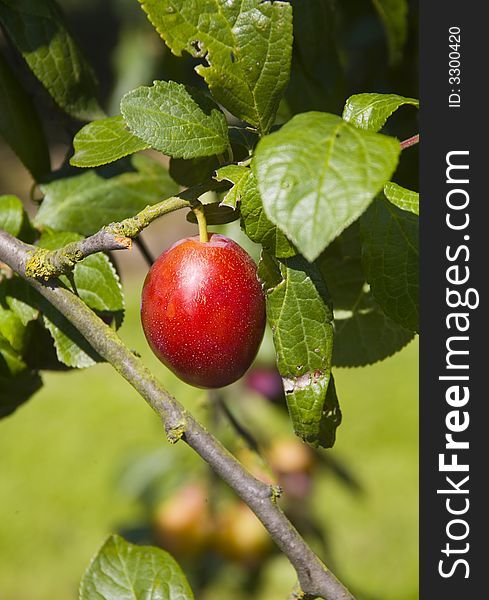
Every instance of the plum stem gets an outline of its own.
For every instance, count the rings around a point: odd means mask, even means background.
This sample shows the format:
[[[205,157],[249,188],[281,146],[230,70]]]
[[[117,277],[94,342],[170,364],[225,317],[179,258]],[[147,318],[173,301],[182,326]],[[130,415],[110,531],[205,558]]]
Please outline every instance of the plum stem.
[[[200,204],[192,209],[196,217],[198,225],[199,231],[200,242],[207,243],[209,239],[207,228],[207,222],[204,210],[204,207]]]

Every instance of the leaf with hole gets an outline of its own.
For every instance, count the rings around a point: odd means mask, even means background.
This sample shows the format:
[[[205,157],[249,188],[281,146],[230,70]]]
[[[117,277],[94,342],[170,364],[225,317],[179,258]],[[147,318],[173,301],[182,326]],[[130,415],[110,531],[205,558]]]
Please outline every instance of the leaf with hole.
[[[216,100],[234,115],[256,127],[262,134],[267,133],[273,123],[280,99],[288,83],[292,45],[292,8],[288,2],[253,0],[233,2],[225,0],[139,0],[151,21],[172,52],[180,57],[185,50],[196,58],[205,58],[206,63],[196,67],[197,72],[204,78]]]
[[[214,178],[220,182],[226,180],[233,184],[232,188],[226,193],[221,203],[223,205],[228,206],[234,209],[241,200],[243,192],[246,186],[249,177],[251,173],[250,169],[239,165],[226,165],[216,170]]]
[[[267,319],[271,327],[277,358],[277,366],[282,377],[290,416],[296,434],[311,445],[329,447],[334,439],[330,432],[340,424],[341,416],[337,403],[326,403],[328,389],[331,379],[331,363],[333,348],[333,314],[330,298],[317,267],[299,256],[277,261],[264,252],[259,267],[259,275],[266,289]],[[324,420],[331,421],[328,427]]]
[[[295,116],[278,131],[267,136],[259,142],[252,165],[266,214],[270,221],[279,227],[309,261],[316,259],[324,248],[364,211],[390,178],[396,168],[401,144],[395,139],[387,136],[358,129],[347,123],[338,116],[326,113],[310,112]]]

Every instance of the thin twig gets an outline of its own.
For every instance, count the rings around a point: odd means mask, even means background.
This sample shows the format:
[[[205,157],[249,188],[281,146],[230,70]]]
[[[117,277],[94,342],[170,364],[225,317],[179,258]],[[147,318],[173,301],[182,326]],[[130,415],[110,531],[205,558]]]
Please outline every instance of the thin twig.
[[[411,137],[405,140],[400,143],[401,147],[402,151],[403,150],[418,143],[420,138],[419,134],[416,135]]]
[[[350,593],[323,564],[306,543],[278,506],[276,489],[254,478],[232,455],[227,449],[185,410],[183,406],[170,395],[138,357],[134,355],[120,339],[115,331],[107,325],[78,297],[56,280],[45,283],[26,276],[26,264],[35,248],[20,241],[5,232],[0,231],[0,259],[27,281],[76,327],[95,351],[108,362],[131,384],[162,419],[168,439],[172,442],[182,439],[198,453],[224,481],[228,483],[259,518],[277,545],[288,558],[296,570],[301,589],[306,593],[329,600],[354,600]]]

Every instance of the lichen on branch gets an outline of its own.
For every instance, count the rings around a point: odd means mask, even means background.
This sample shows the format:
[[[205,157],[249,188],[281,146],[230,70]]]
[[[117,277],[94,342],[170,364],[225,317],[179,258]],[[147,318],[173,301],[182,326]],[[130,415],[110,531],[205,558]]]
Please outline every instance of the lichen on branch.
[[[132,239],[136,237],[155,220],[167,214],[183,208],[193,208],[199,204],[198,198],[205,192],[213,190],[223,190],[230,186],[228,182],[218,182],[212,179],[187,189],[156,204],[148,206],[134,216],[126,218],[122,221],[109,224],[96,233],[78,242],[72,242],[57,250],[50,250],[34,247],[26,263],[25,276],[46,281],[52,278],[70,272],[78,263],[91,254],[132,248]]]

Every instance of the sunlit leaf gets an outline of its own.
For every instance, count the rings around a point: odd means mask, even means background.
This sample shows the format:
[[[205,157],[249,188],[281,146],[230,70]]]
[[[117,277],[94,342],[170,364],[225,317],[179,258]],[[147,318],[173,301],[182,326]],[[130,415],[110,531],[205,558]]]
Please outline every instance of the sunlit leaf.
[[[80,589],[80,600],[194,600],[193,593],[181,569],[174,559],[162,549],[148,546],[137,546],[129,543],[117,535],[111,535],[93,560],[83,578]]]
[[[205,58],[206,65],[200,64],[195,70],[204,78],[216,100],[236,116],[258,128],[260,132],[266,133],[273,123],[280,99],[288,82],[292,47],[292,8],[287,2],[254,0],[242,0],[230,2],[226,0],[139,0],[151,21],[173,53],[180,57],[185,50],[197,58]]]
[[[267,217],[283,231],[309,261],[313,261],[329,243],[362,213],[391,176],[397,164],[400,148],[399,142],[393,138],[355,128],[336,115],[326,113],[310,112],[295,116],[278,131],[267,136],[260,141],[252,164],[265,211]]]
[[[175,158],[192,158],[209,156],[225,152],[229,146],[229,141],[225,116],[216,104],[209,98],[200,92],[174,82],[155,81],[152,87],[142,86],[126,94],[121,101],[121,111],[125,121],[131,131],[151,147]]]
[[[71,165],[81,167],[94,167],[106,164],[149,147],[148,145],[129,131],[122,116],[116,116],[92,122],[84,126],[76,135],[73,141],[75,153],[70,160]]]

